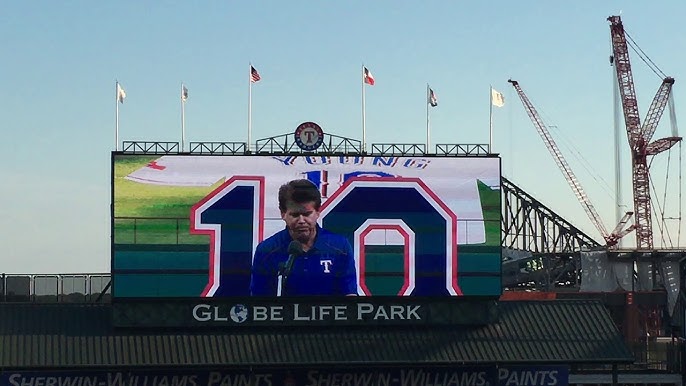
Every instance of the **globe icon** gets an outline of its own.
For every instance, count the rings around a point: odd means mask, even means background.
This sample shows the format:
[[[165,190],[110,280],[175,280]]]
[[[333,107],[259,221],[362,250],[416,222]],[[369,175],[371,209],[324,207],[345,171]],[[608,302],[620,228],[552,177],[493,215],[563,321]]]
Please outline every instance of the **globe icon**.
[[[230,317],[233,321],[237,323],[241,323],[245,322],[248,318],[248,310],[246,306],[242,304],[236,304],[231,308],[230,313]]]

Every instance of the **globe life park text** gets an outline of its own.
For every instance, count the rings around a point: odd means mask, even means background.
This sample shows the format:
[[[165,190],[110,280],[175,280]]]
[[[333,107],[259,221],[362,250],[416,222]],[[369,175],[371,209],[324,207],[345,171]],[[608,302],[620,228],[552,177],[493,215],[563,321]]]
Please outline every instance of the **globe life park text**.
[[[236,323],[242,323],[247,321],[256,322],[270,322],[279,321],[300,322],[323,321],[337,322],[354,320],[359,321],[370,320],[377,321],[381,320],[396,321],[417,321],[423,319],[422,305],[416,304],[401,305],[403,304],[383,305],[362,302],[354,304],[336,304],[302,305],[297,303],[285,305],[260,305],[246,306],[242,304],[237,304],[230,307],[220,305],[202,304],[195,305],[192,310],[193,318],[199,322],[226,322],[230,320]]]

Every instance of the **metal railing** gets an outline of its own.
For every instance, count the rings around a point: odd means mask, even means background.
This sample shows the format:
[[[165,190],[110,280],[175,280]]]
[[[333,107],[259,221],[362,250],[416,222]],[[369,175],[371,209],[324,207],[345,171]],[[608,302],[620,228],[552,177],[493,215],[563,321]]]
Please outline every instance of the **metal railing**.
[[[0,277],[0,302],[62,303],[84,303],[109,302],[111,298],[111,275],[107,273],[83,274],[6,274],[2,273]]]
[[[321,144],[317,149],[310,151],[302,150],[298,145],[292,132],[280,135],[256,140],[254,150],[257,153],[261,153],[294,154],[298,153],[313,154],[346,154],[355,155],[360,154],[362,150],[361,141],[330,134],[324,134],[323,140]]]
[[[308,151],[300,149],[295,140],[293,133],[287,133],[281,135],[259,139],[252,143],[230,141],[226,142],[190,142],[188,153],[200,155],[230,155],[260,153],[277,154],[291,153],[296,154],[342,154],[357,155],[366,154],[366,149],[364,149],[360,140],[325,133],[321,146],[317,150]],[[392,144],[380,143],[372,145],[371,155],[420,156],[428,155],[447,156],[487,156],[492,155],[489,144],[436,144],[433,150],[428,148],[425,144]],[[181,148],[179,142],[141,141],[123,141],[121,153],[132,154],[179,154],[186,150]]]
[[[124,141],[123,144],[122,152],[128,154],[174,154],[179,152],[179,143],[177,142],[144,141]]]
[[[618,366],[619,372],[643,372],[647,371],[664,373],[679,374],[686,374],[686,341],[682,338],[653,338],[645,342],[632,342],[627,344],[635,359],[634,363]],[[612,370],[610,365],[584,364],[574,366],[573,371],[580,373],[592,373]]]
[[[245,154],[247,149],[246,142],[190,142],[190,153],[204,155],[211,154],[228,155]]]
[[[490,149],[490,145],[486,144],[436,144],[436,154],[450,156],[457,156],[472,155],[485,156],[491,154]]]
[[[686,358],[685,354],[686,346],[686,341],[683,339],[658,338],[649,340],[646,342],[640,342],[630,343],[629,346],[634,355],[635,359],[635,363],[626,367],[630,370],[657,370],[674,373],[681,373],[686,372]]]

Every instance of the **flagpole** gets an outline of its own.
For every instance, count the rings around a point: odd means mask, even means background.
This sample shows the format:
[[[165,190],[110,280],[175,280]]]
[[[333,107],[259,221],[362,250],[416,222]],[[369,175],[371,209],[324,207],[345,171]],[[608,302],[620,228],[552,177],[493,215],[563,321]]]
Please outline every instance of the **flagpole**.
[[[362,86],[362,152],[366,154],[366,119],[365,114],[366,116],[365,107],[365,84],[364,63],[362,66],[362,78],[361,76]]]
[[[493,92],[492,85],[489,85],[489,139],[489,147],[488,151],[492,154],[493,153],[492,149],[493,135],[493,100],[492,95],[493,97]]]
[[[248,79],[249,87],[249,92],[248,115],[248,126],[247,147],[246,151],[250,152],[251,142],[252,125],[251,121],[252,109],[252,72],[252,65],[253,64],[249,63],[249,75]]]
[[[429,114],[430,96],[430,87],[428,83],[427,82],[426,104],[426,136],[427,134],[426,141],[426,152],[430,154],[430,118]]]
[[[118,146],[119,140],[118,141],[119,135],[119,84],[117,79],[115,82],[115,151],[119,150]]]
[[[185,151],[185,110],[184,89],[184,85],[182,82],[181,87],[181,95],[180,93],[181,99],[181,152]]]

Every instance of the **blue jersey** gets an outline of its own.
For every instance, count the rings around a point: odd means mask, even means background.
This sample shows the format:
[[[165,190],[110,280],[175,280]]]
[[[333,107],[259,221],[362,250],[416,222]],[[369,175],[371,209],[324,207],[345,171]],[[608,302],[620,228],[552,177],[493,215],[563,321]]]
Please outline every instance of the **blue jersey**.
[[[282,288],[282,295],[287,296],[318,295],[342,295],[357,294],[357,280],[352,247],[346,238],[317,226],[316,237],[313,247],[303,254],[295,258],[291,271],[286,283],[286,288]],[[263,241],[257,246],[252,264],[251,285],[251,295],[256,296],[277,296],[277,290],[279,266],[288,260],[288,246],[292,239],[286,228]]]

